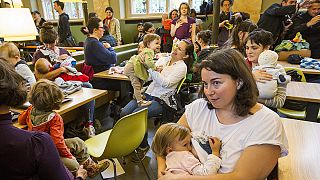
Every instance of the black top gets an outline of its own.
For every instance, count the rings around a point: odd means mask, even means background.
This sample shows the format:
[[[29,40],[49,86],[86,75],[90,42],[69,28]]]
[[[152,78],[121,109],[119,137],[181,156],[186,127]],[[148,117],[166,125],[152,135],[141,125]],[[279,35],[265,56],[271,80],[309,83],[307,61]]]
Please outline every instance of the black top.
[[[64,166],[60,160],[60,158],[55,146],[48,134],[41,132],[31,132],[16,128],[12,124],[12,117],[10,113],[6,114],[0,114],[0,150],[0,175],[1,179],[39,179],[66,180],[73,179],[72,175]]]
[[[293,20],[293,25],[289,28],[287,39],[293,39],[298,31],[299,32],[302,34],[302,38],[306,40],[310,45],[311,55],[312,58],[319,59],[320,57],[320,23],[318,23],[312,26],[308,27],[307,26],[306,24],[314,17],[310,16],[308,12],[304,12],[296,16]]]
[[[296,5],[282,6],[280,4],[274,3],[266,10],[265,11],[260,18],[257,24],[259,28],[261,28],[272,33],[274,42],[281,42],[280,37],[284,29],[283,23],[285,19],[285,15],[287,15],[294,14],[296,11]]]
[[[64,41],[67,37],[71,36],[71,32],[70,28],[69,17],[64,11],[63,13],[59,15],[58,32],[59,37],[59,41],[60,43]]]

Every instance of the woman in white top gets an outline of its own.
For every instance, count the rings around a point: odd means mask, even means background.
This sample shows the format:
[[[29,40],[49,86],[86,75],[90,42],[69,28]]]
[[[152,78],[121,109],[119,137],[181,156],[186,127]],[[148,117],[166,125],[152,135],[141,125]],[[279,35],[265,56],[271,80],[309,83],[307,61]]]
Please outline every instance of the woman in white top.
[[[122,40],[120,28],[120,24],[119,20],[114,17],[114,12],[112,7],[108,7],[105,9],[106,17],[103,21],[103,24],[107,26],[108,26],[109,30],[109,34],[113,36],[117,41],[117,45],[121,45],[121,40]]]
[[[190,129],[192,133],[218,137],[222,142],[220,153],[222,163],[217,175],[211,175],[203,177],[174,175],[168,172],[162,173],[165,169],[165,160],[157,156],[158,164],[158,176],[162,179],[256,179],[265,179],[275,166],[279,157],[287,155],[287,142],[286,135],[278,115],[266,107],[261,104],[257,103],[258,91],[255,81],[251,72],[243,60],[243,56],[237,51],[233,49],[225,49],[211,54],[200,66],[205,98],[199,99],[187,106],[185,113],[180,119],[178,123]],[[201,162],[203,162],[206,152],[199,146],[193,143],[194,147]]]
[[[189,62],[193,63],[193,54],[194,48],[192,43],[188,40],[183,40],[179,42],[177,47],[173,50],[171,54],[171,58],[168,62],[166,66],[163,66],[163,69],[160,71],[158,66],[158,69],[160,72],[149,69],[148,71],[150,77],[153,81],[148,87],[145,93],[146,100],[153,102],[148,107],[148,117],[154,117],[158,116],[162,114],[164,108],[160,101],[163,100],[161,95],[174,91],[183,78],[187,75],[187,64],[191,64]],[[120,116],[122,117],[145,108],[146,107],[138,107],[136,99],[132,99],[122,110]],[[149,147],[147,140],[147,135],[141,144],[139,148],[144,148]]]

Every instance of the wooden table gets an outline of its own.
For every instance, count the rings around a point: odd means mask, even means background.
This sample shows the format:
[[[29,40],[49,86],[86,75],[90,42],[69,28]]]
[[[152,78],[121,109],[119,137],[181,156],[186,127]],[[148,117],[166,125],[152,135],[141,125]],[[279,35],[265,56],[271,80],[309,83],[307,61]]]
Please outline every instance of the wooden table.
[[[92,77],[99,78],[100,78],[108,80],[108,79],[115,80],[119,80],[120,82],[121,89],[120,90],[120,97],[121,99],[125,98],[128,94],[130,89],[131,83],[130,84],[130,79],[126,76],[122,74],[115,73],[113,74],[108,74],[109,70],[107,70],[94,74],[94,76]]]
[[[296,64],[291,64],[286,61],[278,61],[279,62],[276,62],[284,67],[288,67],[300,69],[304,74],[320,74],[320,71],[315,69],[308,69],[300,67],[300,65]]]
[[[318,114],[320,106],[320,84],[318,83],[297,82],[291,81],[293,82],[288,83],[286,91],[286,98],[290,100],[294,100],[307,102],[306,115],[305,120],[309,121],[318,122],[317,119]]]
[[[63,104],[59,110],[54,110],[61,115],[64,120],[64,123],[67,123],[71,121],[75,118],[74,116],[80,115],[76,113],[74,113],[77,108],[91,101],[101,97],[107,94],[107,91],[105,90],[94,89],[86,88],[82,88],[82,89],[68,96],[70,98],[72,98],[72,101],[71,101],[64,103]],[[22,127],[17,121],[16,123],[15,121],[14,126],[22,128]],[[11,109],[14,111],[18,112],[22,112],[24,110],[22,109]]]
[[[320,124],[311,122],[301,121],[293,119],[281,118],[288,139],[289,149],[289,155],[278,160],[278,172],[279,180],[320,180],[320,172],[319,168],[320,162],[320,152],[319,154],[320,146]]]

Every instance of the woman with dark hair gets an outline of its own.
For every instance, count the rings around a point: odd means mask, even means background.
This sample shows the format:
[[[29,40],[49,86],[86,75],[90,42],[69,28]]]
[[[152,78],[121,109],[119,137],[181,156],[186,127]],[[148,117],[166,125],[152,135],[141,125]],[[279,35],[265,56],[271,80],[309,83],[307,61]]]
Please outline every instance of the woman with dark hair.
[[[174,42],[172,43],[177,44],[175,43],[183,39],[188,39],[195,43],[196,28],[195,19],[190,17],[190,7],[188,3],[184,2],[180,4],[179,9],[179,17],[173,20],[172,22],[171,29],[171,33],[170,31],[171,36],[175,38]]]
[[[231,35],[222,48],[232,48],[237,50],[245,56],[245,43],[247,39],[249,33],[256,29],[257,29],[257,25],[252,22],[250,19],[243,21],[236,25],[232,31]]]
[[[148,70],[150,78],[153,80],[149,86],[144,94],[147,100],[153,102],[148,107],[148,118],[158,116],[164,112],[164,106],[169,106],[166,103],[164,95],[173,92],[174,92],[181,81],[186,75],[188,70],[192,64],[194,60],[194,56],[193,55],[194,49],[193,45],[190,40],[183,40],[178,43],[178,46],[172,51],[170,59],[160,72],[149,69]],[[121,113],[121,117],[139,111],[145,107],[139,107],[136,99],[132,99],[122,110]],[[138,150],[143,158],[150,147],[147,141],[147,135],[146,135]]]
[[[203,30],[205,31],[200,31],[197,35],[197,42],[199,43],[200,47],[200,52],[198,54],[198,63],[199,63],[207,57],[214,49],[215,48],[210,47],[211,39],[212,35],[212,31],[210,30]]]
[[[120,25],[119,20],[114,17],[114,12],[112,7],[108,7],[105,9],[105,13],[107,14],[105,19],[103,20],[103,24],[107,26],[109,29],[110,35],[111,35],[117,40],[117,44],[120,45],[121,45],[122,37],[121,38]]]
[[[170,34],[171,28],[172,20],[178,17],[178,10],[176,9],[174,9],[170,11],[169,15],[166,14],[166,13],[162,15],[162,26],[159,30],[159,33],[158,33],[161,37],[161,52],[171,52],[172,49],[173,39]]]
[[[111,67],[112,64],[116,64],[117,59],[116,54],[114,50],[110,45],[108,42],[103,43],[98,40],[102,38],[105,30],[102,22],[101,19],[97,18],[91,18],[88,22],[87,26],[89,34],[85,42],[84,47],[85,64],[91,66],[93,69],[94,73],[97,73],[102,71],[107,70]],[[90,82],[92,83],[94,88],[102,89],[115,90],[119,90],[119,86],[120,86],[117,82],[111,83],[111,81],[107,83],[102,79],[94,79]]]
[[[108,43],[109,43],[111,47],[113,47],[117,46],[117,41],[111,34],[110,36],[109,29],[108,27],[104,25],[104,29],[105,29],[103,36],[98,40],[101,41],[103,43],[107,42]]]
[[[259,55],[265,50],[269,50],[273,43],[273,36],[271,32],[263,30],[264,29],[258,29],[249,33],[248,39],[246,43],[246,51],[247,57],[246,61],[249,67],[252,68],[259,65],[258,62]],[[259,98],[258,101],[271,108],[280,108],[284,105],[286,98],[286,91],[287,83],[277,83],[277,90],[276,94],[273,98],[267,99],[263,99]],[[257,82],[263,82],[272,80],[272,75],[267,73],[266,70],[257,70],[253,72],[253,74]]]
[[[9,109],[12,107],[17,107],[23,104],[27,98],[27,94],[23,79],[20,75],[16,73],[12,66],[3,60],[0,60],[0,134],[1,138],[0,145],[1,153],[0,151],[1,159],[0,170],[1,178],[6,179],[56,179],[67,180],[74,179],[73,175],[64,166],[60,160],[60,158],[55,146],[50,137],[47,133],[37,132],[31,132],[16,128],[12,124],[12,114]],[[76,179],[86,179],[87,175],[85,170],[81,166],[76,173]]]
[[[171,179],[246,179],[249,177],[252,179],[265,179],[275,166],[279,158],[288,154],[288,145],[284,129],[281,123],[280,118],[277,114],[261,104],[257,103],[258,91],[255,81],[251,72],[243,60],[243,56],[237,51],[233,49],[225,49],[213,53],[202,63],[200,67],[203,86],[204,98],[198,99],[186,106],[186,110],[184,114],[177,123],[190,129],[193,134],[197,134],[201,137],[218,137],[221,141],[222,145],[220,151],[220,155],[222,163],[217,175],[202,176],[178,175],[174,175],[166,171],[164,176],[160,173],[165,170],[165,159],[157,156],[158,164],[158,174],[160,180]],[[198,139],[196,138],[192,140],[192,144],[201,162],[205,162],[208,153],[200,145]]]

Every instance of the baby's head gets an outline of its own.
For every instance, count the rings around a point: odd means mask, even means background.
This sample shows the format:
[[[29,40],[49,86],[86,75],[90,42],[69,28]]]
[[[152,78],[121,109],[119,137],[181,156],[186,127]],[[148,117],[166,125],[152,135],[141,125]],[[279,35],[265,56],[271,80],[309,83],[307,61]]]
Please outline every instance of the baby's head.
[[[144,37],[143,41],[144,47],[145,47],[149,48],[153,50],[157,53],[160,52],[160,46],[161,42],[160,40],[160,36],[156,34],[146,34]]]
[[[20,52],[16,45],[14,43],[10,42],[7,42],[1,45],[0,46],[0,57],[7,60],[11,65],[15,65],[20,59]]]
[[[52,67],[51,63],[46,59],[44,58],[40,58],[36,61],[35,66],[35,68],[39,73],[44,74],[48,73],[49,72],[51,67]]]
[[[185,127],[175,123],[168,123],[161,126],[160,126],[155,135],[152,144],[152,149],[155,154],[164,157],[169,153],[173,151],[191,151],[191,147],[190,143],[191,139],[191,134],[189,129]]]
[[[33,85],[29,95],[29,100],[35,109],[42,111],[49,112],[56,109],[59,109],[63,99],[64,99],[64,95],[60,89],[57,85],[50,81],[45,79],[40,79],[37,83]]]
[[[266,50],[262,52],[259,56],[258,60],[258,64],[261,66],[267,66],[276,67],[278,58],[278,54],[274,51],[270,50]]]

